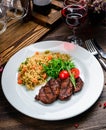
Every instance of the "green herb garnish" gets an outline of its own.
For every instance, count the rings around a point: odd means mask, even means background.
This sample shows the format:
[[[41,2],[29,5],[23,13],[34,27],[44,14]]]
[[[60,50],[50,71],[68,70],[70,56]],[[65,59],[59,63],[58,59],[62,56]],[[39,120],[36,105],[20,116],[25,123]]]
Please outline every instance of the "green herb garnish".
[[[68,71],[70,75],[70,79],[72,82],[75,88],[76,82],[75,84],[75,79],[73,75],[72,73],[71,75],[70,69],[75,68],[75,66],[72,60],[66,60],[68,61],[63,60],[60,58],[56,59],[52,59],[51,61],[49,61],[48,65],[43,64],[44,71],[46,72],[49,77],[56,78],[59,76],[59,72],[62,70],[67,70]]]

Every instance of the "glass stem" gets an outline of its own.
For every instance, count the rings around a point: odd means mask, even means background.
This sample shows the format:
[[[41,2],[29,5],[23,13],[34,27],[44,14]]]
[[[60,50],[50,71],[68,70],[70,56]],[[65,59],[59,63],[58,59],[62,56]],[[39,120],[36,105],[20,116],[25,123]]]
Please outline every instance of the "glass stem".
[[[76,29],[78,28],[74,27],[73,28],[73,34],[76,38]]]

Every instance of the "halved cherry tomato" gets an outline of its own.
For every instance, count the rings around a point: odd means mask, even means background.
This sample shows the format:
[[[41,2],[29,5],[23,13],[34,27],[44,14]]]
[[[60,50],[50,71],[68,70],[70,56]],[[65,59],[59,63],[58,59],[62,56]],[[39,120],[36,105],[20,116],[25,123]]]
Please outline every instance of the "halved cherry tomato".
[[[60,70],[59,77],[61,79],[65,79],[69,77],[69,74],[67,70],[62,70],[61,72]]]
[[[78,78],[80,74],[80,72],[78,68],[73,68],[70,70],[72,74],[73,74],[75,78]]]

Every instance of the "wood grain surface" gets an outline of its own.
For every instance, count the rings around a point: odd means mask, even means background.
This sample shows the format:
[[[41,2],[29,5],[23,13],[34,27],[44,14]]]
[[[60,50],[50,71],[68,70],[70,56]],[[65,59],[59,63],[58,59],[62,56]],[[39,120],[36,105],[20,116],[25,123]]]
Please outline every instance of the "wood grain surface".
[[[44,15],[37,12],[33,12],[32,14],[37,23],[40,23],[44,25],[53,26],[61,16],[61,12],[60,12],[63,7],[63,0],[52,0],[51,2],[51,6],[50,13],[48,15]]]
[[[0,34],[0,56],[3,59],[1,64],[3,64],[14,54],[19,50],[24,47],[33,43],[37,41],[54,27],[57,23],[61,17],[61,15],[60,10],[62,9],[63,1],[64,0],[53,0],[51,3],[52,7],[50,13],[46,16],[42,14],[35,12],[33,12],[33,10],[32,1],[30,0],[31,9],[30,10],[30,15],[27,15],[30,17],[30,21],[25,21],[25,17],[24,20],[12,20],[10,19],[8,20],[7,29],[1,36]],[[28,19],[29,20],[27,17],[26,20]]]
[[[0,37],[0,54],[2,57],[3,58],[2,63],[3,64],[14,54],[19,50],[22,48],[35,42],[50,30],[49,28],[42,26],[32,21],[26,22],[28,23],[24,23],[21,21],[16,21],[13,23],[14,22],[9,23],[8,27],[7,28],[6,32],[3,33]]]
[[[103,69],[104,75],[104,86],[103,91],[99,98],[93,106],[81,114],[75,117],[60,121],[46,121],[34,119],[25,115],[21,113],[11,106],[11,105],[7,100],[2,90],[2,86],[0,84],[0,130],[77,130],[106,130],[106,108],[103,107],[104,103],[106,103],[106,73]],[[49,28],[47,28],[37,24],[32,21],[23,24],[22,21],[10,21],[8,25],[7,31],[4,34],[0,35],[0,54],[3,58],[3,63],[2,67],[4,67],[6,62],[10,57],[23,47],[33,43],[33,42],[49,40],[57,40],[66,41],[68,36],[72,34],[72,31],[62,22],[50,31]],[[104,50],[106,53],[106,27],[100,24],[101,25],[95,26],[97,25],[92,25],[88,22],[87,22],[77,30],[77,35],[81,37],[84,41],[90,38],[96,38],[96,39],[100,45]],[[2,73],[1,71],[0,74],[0,78],[1,80]],[[49,32],[44,35],[45,31]],[[85,47],[84,43],[82,47]],[[25,37],[22,37],[22,33],[23,35]]]

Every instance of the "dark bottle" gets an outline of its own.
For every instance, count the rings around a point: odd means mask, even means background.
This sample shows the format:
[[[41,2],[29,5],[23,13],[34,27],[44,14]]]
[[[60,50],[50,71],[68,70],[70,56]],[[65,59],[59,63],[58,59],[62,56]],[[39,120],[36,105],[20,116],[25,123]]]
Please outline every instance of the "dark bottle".
[[[25,7],[27,9],[27,13],[25,17],[23,18],[23,22],[27,22],[31,20],[32,18],[31,5],[31,0],[20,0],[23,7]]]
[[[33,2],[33,11],[36,12],[37,12],[44,15],[48,15],[50,13],[51,9],[51,0],[32,0]]]

